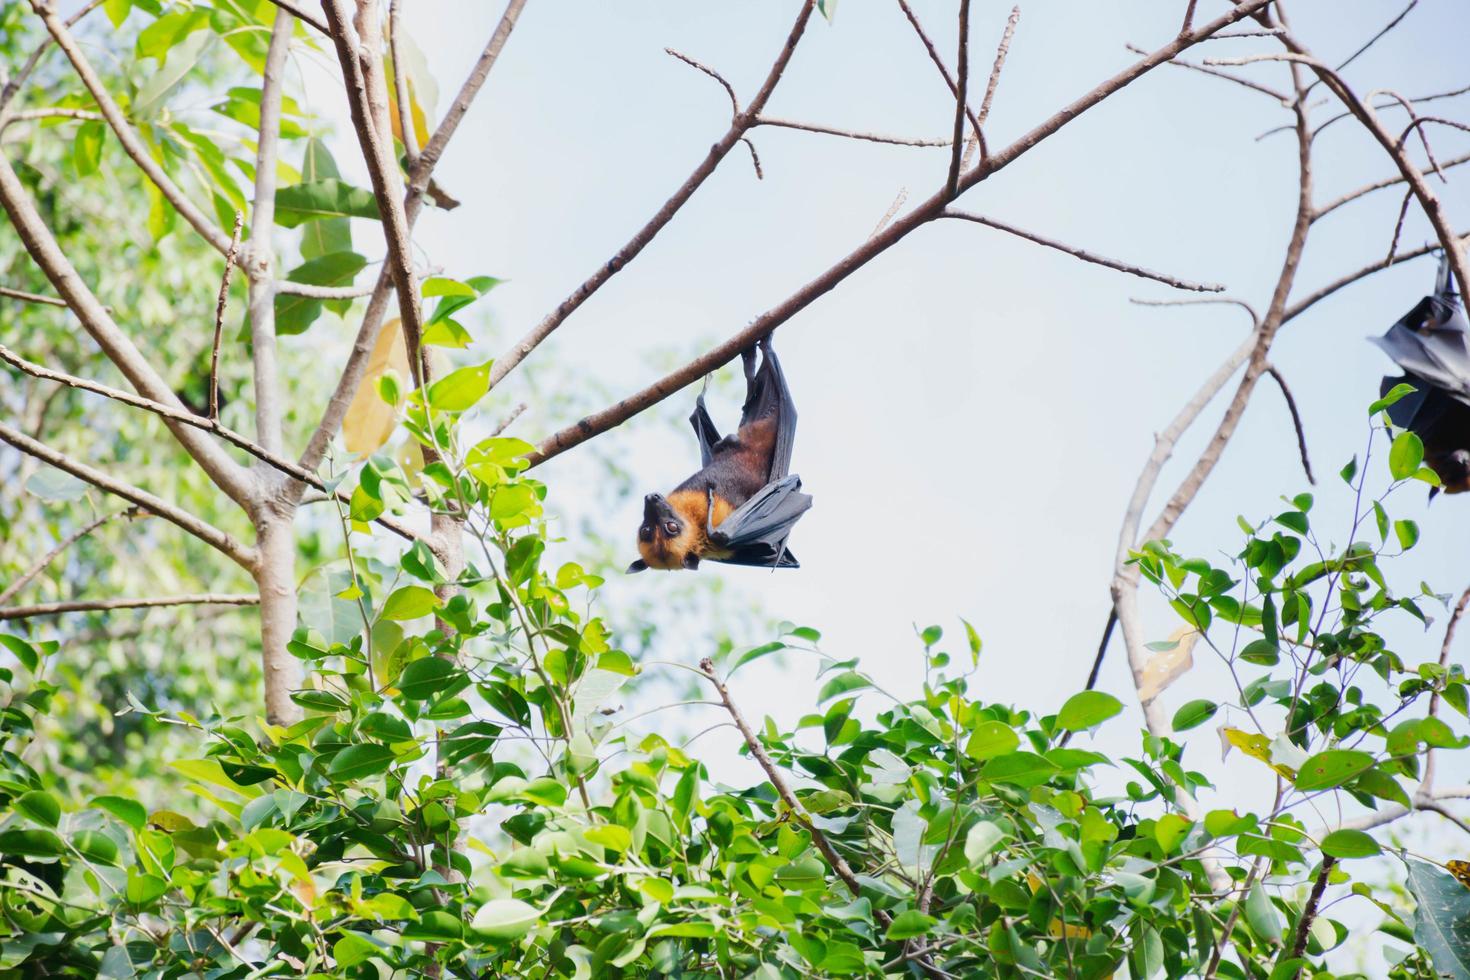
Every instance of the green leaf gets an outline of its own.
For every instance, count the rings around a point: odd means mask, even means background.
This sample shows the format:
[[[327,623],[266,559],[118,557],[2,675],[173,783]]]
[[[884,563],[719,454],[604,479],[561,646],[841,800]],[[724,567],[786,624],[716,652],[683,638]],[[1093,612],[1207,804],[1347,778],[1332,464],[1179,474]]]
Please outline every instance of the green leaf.
[[[1408,884],[1417,902],[1414,925],[1414,940],[1430,954],[1437,975],[1455,980],[1470,980],[1470,891],[1449,875],[1425,862],[1409,859],[1408,864]]]
[[[1213,717],[1218,710],[1218,706],[1215,702],[1204,699],[1197,699],[1188,702],[1179,708],[1172,720],[1172,727],[1177,732],[1187,731],[1196,727]]]
[[[287,186],[279,189],[276,196],[276,223],[286,227],[295,227],[305,222],[343,216],[378,219],[380,215],[375,197],[370,191],[355,187],[337,178],[323,178]]]
[[[65,854],[65,848],[60,838],[50,830],[26,829],[0,831],[0,853],[32,857],[56,857]]]
[[[366,265],[366,258],[348,250],[319,256],[308,260],[289,272],[287,276],[288,281],[309,285],[336,287],[351,285],[355,277]],[[318,318],[324,305],[323,301],[298,295],[280,293],[275,298],[276,333],[280,335],[296,335],[302,333]]]
[[[492,360],[482,364],[457,369],[431,385],[428,392],[428,404],[433,410],[451,413],[463,412],[474,406],[487,393],[489,386],[489,376]]]
[[[1277,645],[1266,639],[1260,638],[1249,643],[1239,651],[1238,657],[1245,662],[1262,666],[1273,666],[1279,663],[1280,657]]]
[[[24,793],[14,801],[14,805],[16,809],[35,822],[51,828],[58,827],[61,814],[61,808],[57,800],[49,793],[40,790]]]
[[[437,693],[448,688],[462,676],[462,672],[450,661],[436,657],[428,657],[412,662],[405,668],[396,685],[405,699],[412,700],[425,700]]]
[[[1080,731],[1090,729],[1119,714],[1124,707],[1116,697],[1099,691],[1085,691],[1072,696],[1063,706],[1057,715],[1057,723],[1060,728],[1071,731]]]
[[[332,760],[328,770],[329,777],[340,782],[348,782],[369,777],[386,771],[393,761],[395,757],[391,749],[383,745],[363,743],[349,746],[338,753]]]
[[[1343,785],[1373,766],[1374,762],[1373,756],[1365,752],[1352,750],[1330,749],[1311,756],[1302,765],[1294,783],[1299,791],[1307,792],[1332,788]]]
[[[144,806],[132,800],[117,796],[104,796],[92,798],[90,805],[106,811],[136,831],[142,830],[146,824],[147,812]]]
[[[308,260],[335,253],[350,252],[352,248],[350,221],[344,217],[325,217],[307,223],[303,229],[300,249],[302,258]],[[314,137],[307,142],[301,173],[302,183],[311,183],[325,179],[335,179],[340,177],[339,169],[322,139]]]
[[[49,502],[67,502],[79,500],[88,494],[89,484],[61,470],[43,465],[34,472],[24,483],[25,490],[33,495]]]
[[[1390,448],[1389,459],[1390,473],[1395,480],[1403,480],[1412,478],[1418,470],[1424,458],[1424,446],[1419,436],[1412,432],[1406,431],[1396,436]]]
[[[964,848],[964,854],[972,868],[979,869],[983,861],[1007,835],[1001,826],[994,821],[982,820],[974,824],[967,833]]]
[[[1246,897],[1245,906],[1246,918],[1252,929],[1260,938],[1274,945],[1282,942],[1281,936],[1284,926],[1280,913],[1272,903],[1262,885],[1258,882],[1253,884]]]
[[[1414,386],[1406,383],[1399,383],[1381,398],[1375,401],[1369,406],[1368,413],[1370,417],[1398,402],[1403,398],[1417,390]]]
[[[1371,857],[1381,853],[1380,845],[1372,836],[1362,831],[1350,829],[1340,829],[1330,833],[1321,841],[1321,849],[1324,854],[1338,858],[1358,858]]]
[[[830,699],[854,690],[866,689],[872,686],[870,681],[865,677],[853,671],[845,671],[833,677],[821,688],[818,698],[818,703],[824,703]]]
[[[1407,551],[1413,548],[1421,536],[1416,522],[1407,519],[1395,521],[1393,527],[1399,544],[1402,550]]]
[[[389,621],[403,621],[416,619],[431,614],[443,604],[431,589],[420,586],[402,586],[390,594],[384,603],[380,612],[380,618]]]
[[[583,835],[591,843],[613,850],[620,854],[627,851],[632,845],[633,838],[631,832],[625,827],[614,825],[603,825],[586,830]]]
[[[1056,765],[1042,757],[1030,752],[1019,751],[994,758],[984,764],[980,771],[981,778],[993,782],[1009,783],[1024,786],[1034,786],[1044,782],[1059,771]]]
[[[332,953],[338,967],[346,969],[360,965],[378,953],[378,947],[368,940],[354,933],[344,933],[333,946]]]
[[[540,916],[539,910],[525,902],[515,899],[494,899],[481,906],[474,916],[470,928],[475,932],[490,939],[513,940],[521,938],[533,928]]]
[[[966,755],[975,760],[986,760],[1011,752],[1019,746],[1019,735],[1009,726],[994,720],[988,720],[976,725],[964,749]]]
[[[105,834],[95,830],[81,830],[74,835],[71,842],[78,852],[90,860],[104,865],[117,866],[119,850],[117,843]]]
[[[899,914],[893,918],[886,932],[885,938],[890,941],[902,941],[927,934],[936,923],[938,919],[914,909],[910,909]]]
[[[72,163],[78,177],[88,177],[98,170],[105,132],[104,123],[96,121],[87,121],[77,128],[72,147]]]
[[[14,654],[27,671],[33,674],[37,672],[41,662],[41,655],[32,645],[19,637],[8,634],[0,634],[0,644]]]

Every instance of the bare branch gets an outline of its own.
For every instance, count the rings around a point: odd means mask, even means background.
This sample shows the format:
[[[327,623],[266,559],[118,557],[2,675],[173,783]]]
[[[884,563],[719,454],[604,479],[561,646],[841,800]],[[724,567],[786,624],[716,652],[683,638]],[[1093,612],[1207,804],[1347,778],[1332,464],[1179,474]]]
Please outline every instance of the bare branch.
[[[652,217],[612,258],[602,265],[510,349],[496,359],[491,370],[490,383],[492,388],[502,380],[591,296],[638,255],[668,223],[713,172],[721,161],[756,122],[785,71],[815,7],[815,0],[805,0],[782,48],[758,91],[746,109],[736,115],[725,134],[711,146],[704,158],[686,180]]]
[[[0,621],[15,620],[76,612],[105,611],[129,609],[171,607],[186,605],[208,605],[245,606],[258,605],[259,599],[257,595],[208,593],[202,594],[131,599],[92,600],[59,602],[4,608],[0,608]]]
[[[518,418],[527,410],[527,403],[521,401],[491,430],[490,437],[500,436]]]
[[[1441,668],[1447,667],[1457,625],[1470,604],[1470,588],[1467,588],[1461,595],[1447,622],[1438,662]],[[1440,699],[1440,691],[1436,688],[1431,694],[1428,710],[1429,716],[1437,716]]]
[[[1399,253],[1390,261],[1379,261],[1348,274],[1319,289],[1288,307],[1283,317],[1283,323],[1290,321],[1317,303],[1341,289],[1384,269],[1433,253],[1442,247],[1438,241],[1413,250]],[[1470,238],[1469,229],[1460,238]]]
[[[1294,396],[1280,371],[1273,365],[1268,365],[1266,371],[1277,384],[1287,405],[1295,429],[1301,460],[1306,477],[1310,484],[1315,485],[1316,481],[1310,463],[1303,423]]]
[[[0,296],[15,299],[26,302],[63,308],[68,306],[65,300],[27,292],[6,287],[0,287]]]
[[[957,193],[964,139],[964,127],[968,110],[967,96],[969,69],[968,58],[969,16],[970,0],[960,0],[959,12],[956,103],[950,166],[946,184],[947,193],[952,199]],[[979,124],[977,119],[975,132],[979,133]]]
[[[243,212],[236,210],[230,249],[225,258],[225,265],[217,300],[215,326],[212,343],[211,364],[209,378],[209,419],[217,421],[219,414],[219,377],[218,372],[223,333],[223,324],[230,282],[235,265],[243,224]]]
[[[1324,855],[1312,888],[1297,923],[1290,958],[1301,959],[1306,951],[1311,925],[1316,917],[1320,903],[1333,868],[1338,860],[1332,856]],[[1292,972],[1290,980],[1296,980],[1300,975],[1300,969]]]
[[[1008,55],[1009,48],[1020,18],[1021,11],[1019,6],[1014,6],[1008,18],[1001,41],[1000,41],[980,108],[977,115],[977,122],[982,125],[987,121],[1002,70]]]
[[[868,237],[870,240],[878,235],[888,224],[906,201],[908,196],[907,189],[900,189],[893,202]]]
[[[949,89],[951,94],[963,108],[980,145],[982,160],[987,156],[988,152],[979,120],[969,108],[965,101],[959,85],[951,75],[943,60],[906,0],[897,0],[900,6],[916,34],[924,45],[930,57]]]
[[[150,399],[182,410],[178,396],[119,327],[80,277],[40,217],[9,161],[0,154],[0,201],[28,252],[91,337],[139,393]],[[169,427],[174,436],[217,486],[242,505],[252,496],[256,486],[253,477],[219,446],[183,424],[171,420]]]
[[[1241,299],[1230,297],[1178,297],[1166,299],[1154,299],[1130,298],[1129,302],[1136,305],[1150,307],[1160,307],[1194,305],[1234,305],[1244,310],[1250,317],[1253,323],[1258,326],[1260,322],[1260,318],[1251,304]]]
[[[1268,96],[1285,105],[1291,101],[1291,97],[1279,91],[1250,79],[1212,67],[1180,59],[1174,59],[1170,63],[1178,67],[1184,68],[1214,77],[1223,79]],[[1131,53],[1144,54],[1145,50],[1131,44],[1124,45]],[[1292,126],[1285,126],[1282,130],[1290,130]]]
[[[270,0],[275,6],[308,24],[324,35],[329,35],[330,32],[325,22],[290,0]]]
[[[1193,20],[1197,4],[1197,0],[1188,0],[1182,25],[1180,31],[1181,34],[1187,34],[1192,28]]]
[[[69,534],[0,592],[0,607],[12,598],[72,545],[101,526],[117,517],[134,512],[131,508],[124,510],[105,514],[96,518]]]
[[[172,523],[220,551],[247,570],[253,570],[257,559],[255,550],[244,545],[232,536],[187,512],[143,490],[113,479],[102,472],[64,455],[4,423],[0,423],[0,440],[44,462],[131,503]]]
[[[1409,206],[1413,198],[1412,191],[1406,191],[1402,199],[1390,244],[1384,263],[1391,264],[1397,251],[1401,235],[1407,216]]]
[[[1409,104],[1417,104],[1431,102],[1456,97],[1470,92],[1470,85],[1456,89],[1408,99]],[[1354,117],[1350,111],[1343,111],[1327,119],[1316,128],[1313,133],[1314,140],[1328,128],[1339,121]],[[1398,101],[1390,101],[1373,106],[1375,110],[1399,107],[1402,103]],[[1291,127],[1279,127],[1261,134],[1256,140],[1259,140]]]
[[[1035,243],[1066,253],[1087,262],[1165,284],[1178,289],[1200,292],[1222,292],[1226,287],[1220,284],[1196,283],[1146,269],[1116,260],[1019,228],[979,214],[950,207],[945,209],[943,217],[962,219],[1000,230]]]
[[[672,48],[666,47],[664,52],[705,74],[719,83],[725,90],[729,98],[732,109],[732,118],[739,116],[741,111],[736,93],[730,82],[723,77],[719,72],[688,56]]]
[[[765,116],[760,116],[755,124],[836,136],[862,141],[914,147],[949,147],[952,141],[947,138],[911,138],[849,130],[818,124],[790,120]]]
[[[417,134],[414,129],[414,124],[407,71],[399,49],[401,33],[400,0],[390,0],[389,11],[389,46],[393,65],[395,96],[404,153],[409,169],[413,168],[418,156]]]
[[[1349,56],[1337,65],[1335,71],[1340,72],[1372,47],[1395,28],[1417,6],[1418,0],[1410,0],[1406,7],[1385,26]],[[1308,94],[1319,82],[1315,82],[1307,87]]]
[[[42,20],[58,46],[66,55],[103,116],[128,155],[171,205],[195,231],[222,255],[228,252],[229,240],[204,212],[176,185],[154,158],[119,108],[49,0],[30,0],[32,8]]]
[[[321,300],[350,300],[372,295],[374,291],[374,286],[346,286],[342,287],[322,286],[293,282],[289,280],[276,280],[274,288],[277,295],[292,295]]]
[[[499,57],[527,0],[510,0],[495,30],[449,108],[420,154],[410,175],[403,205],[410,227],[417,219],[435,167]],[[340,429],[347,410],[360,386],[382,325],[393,281],[386,265],[381,270],[345,365],[321,418],[300,458],[301,465],[312,470],[320,464],[332,439]]]
[[[726,363],[793,316],[917,228],[941,216],[948,201],[943,189],[869,238],[827,270],[716,347],[639,392],[544,439],[530,459],[535,466],[631,418]],[[1178,38],[1101,83],[960,177],[960,190],[967,189],[997,173],[1088,110],[1194,44],[1266,6],[1271,0],[1246,0],[1186,37]]]
[[[103,116],[90,110],[56,107],[22,110],[0,116],[0,133],[15,123],[48,119],[70,119],[84,121],[103,121]]]
[[[1403,183],[1405,178],[1401,174],[1390,178],[1386,178],[1359,188],[1345,194],[1324,205],[1317,208],[1314,220],[1319,219],[1334,211],[1338,208],[1372,192]],[[1440,169],[1447,170],[1470,162],[1470,152],[1450,159],[1442,163]]]
[[[0,88],[0,131],[8,124],[10,117],[6,114],[5,110],[21,87],[34,71],[53,41],[49,35],[30,54],[20,70]],[[65,24],[68,28],[73,26],[102,4],[105,0],[90,0],[83,7],[66,19]]]
[[[242,435],[212,419],[197,415],[184,408],[171,406],[62,372],[49,369],[22,358],[13,351],[0,344],[0,360],[32,376],[98,395],[157,414],[163,419],[175,421],[216,435],[300,482],[324,491],[327,485],[313,473],[286,459],[265,449]],[[376,522],[409,540],[420,540],[420,535],[394,519],[382,515]],[[350,502],[350,494],[339,488],[336,492],[339,499]]]
[[[259,102],[259,118],[251,233],[245,264],[249,289],[249,309],[257,442],[272,454],[281,452],[283,444],[282,408],[277,366],[274,276],[275,260],[271,237],[275,224],[276,174],[281,124],[283,72],[293,26],[291,13],[277,9],[264,65]]]

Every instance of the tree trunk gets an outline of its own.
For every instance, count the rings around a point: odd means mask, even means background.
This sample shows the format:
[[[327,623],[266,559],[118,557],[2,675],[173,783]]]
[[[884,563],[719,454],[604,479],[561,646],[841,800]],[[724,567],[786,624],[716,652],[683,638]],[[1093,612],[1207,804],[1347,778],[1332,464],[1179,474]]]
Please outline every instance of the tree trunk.
[[[260,597],[260,608],[264,696],[267,720],[274,725],[289,725],[301,717],[300,709],[290,698],[290,693],[300,686],[302,677],[300,662],[286,649],[296,625],[297,599],[295,583],[295,542],[292,515],[271,512],[257,517],[256,523],[259,563],[255,575]]]

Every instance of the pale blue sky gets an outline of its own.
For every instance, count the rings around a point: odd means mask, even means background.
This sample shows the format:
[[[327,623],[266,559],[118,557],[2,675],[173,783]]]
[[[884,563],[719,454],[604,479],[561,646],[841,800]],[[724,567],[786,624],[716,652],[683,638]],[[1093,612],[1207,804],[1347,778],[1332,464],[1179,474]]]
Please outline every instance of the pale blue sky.
[[[1146,310],[1127,300],[1182,295],[974,225],[956,222],[925,227],[792,320],[776,336],[802,417],[793,464],[817,502],[791,540],[805,567],[793,573],[707,567],[777,617],[821,628],[830,653],[854,657],[889,686],[913,693],[922,670],[912,626],[971,619],[987,641],[979,684],[987,697],[1052,710],[1083,684],[1108,607],[1107,584],[1123,509],[1153,436],[1245,333],[1245,316],[1230,307]],[[464,207],[424,216],[417,238],[430,260],[456,275],[491,274],[511,280],[493,294],[478,353],[497,355],[612,253],[678,185],[727,125],[728,102],[717,85],[662,52],[667,45],[719,69],[749,99],[790,25],[794,3],[532,3],[438,173]],[[1166,66],[1073,123],[962,200],[964,206],[1126,261],[1228,288],[1263,310],[1282,259],[1296,197],[1295,146],[1289,134],[1255,140],[1288,114],[1258,93]],[[945,151],[881,146],[766,128],[755,133],[766,176],[757,182],[743,149],[731,155],[663,234],[534,356],[562,361],[561,378],[588,375],[613,396],[634,392],[775,304],[867,237],[902,188],[919,201],[944,177]],[[953,103],[894,2],[844,0],[832,25],[814,20],[767,111],[774,115],[884,132],[933,137],[950,132]],[[1333,474],[1364,442],[1365,408],[1389,364],[1364,338],[1383,330],[1430,287],[1434,261],[1419,260],[1337,295],[1285,329],[1272,357],[1293,384],[1305,418],[1325,527],[1345,526],[1349,497]],[[1024,9],[986,133],[1000,147],[1132,60],[1124,44],[1158,47],[1177,31],[1184,4],[1031,0]],[[1274,385],[1261,388],[1221,466],[1174,534],[1184,551],[1209,554],[1238,547],[1234,515],[1268,516],[1278,496],[1305,489],[1289,418]],[[1422,0],[1402,27],[1345,72],[1361,94],[1378,87],[1418,95],[1467,85],[1464,51],[1470,15],[1458,0]],[[1298,295],[1385,254],[1400,198],[1389,190],[1321,222],[1303,262]],[[420,1],[405,8],[447,100],[493,27],[500,4]],[[1398,505],[1426,531],[1401,580],[1457,591],[1470,582],[1470,501],[1443,498],[1427,511],[1418,492]],[[1289,5],[1297,33],[1327,61],[1339,61],[1401,9],[1397,2],[1314,0]],[[666,490],[693,469],[693,441],[650,427],[609,432],[600,441],[653,489]],[[1319,201],[1393,171],[1360,127],[1340,123],[1319,141],[1316,176]],[[771,667],[741,675],[750,710],[794,723],[816,694],[808,670]],[[983,80],[1011,4],[975,3],[971,51]],[[595,471],[576,450],[540,472],[574,509]],[[1213,404],[1165,472],[1149,521],[1217,421],[1224,400]],[[1169,709],[1229,682],[1208,656],[1164,697]],[[921,0],[914,5],[949,58],[954,47],[953,3]],[[609,581],[607,602],[670,588],[667,576],[648,574]],[[1470,229],[1469,169],[1441,189],[1456,225]],[[1101,686],[1131,700],[1121,643],[1116,640]],[[1193,58],[1274,51],[1272,40],[1216,41]],[[599,519],[633,551],[637,501]],[[531,412],[518,431],[533,440],[572,420]],[[1173,614],[1154,602],[1144,612],[1150,640],[1174,630]],[[1137,711],[1103,732],[1108,748],[1126,749]],[[1463,153],[1468,138],[1441,128],[1432,134],[1440,156]],[[1439,629],[1404,642],[1410,660],[1436,654]],[[692,388],[658,410],[681,421],[693,406]],[[1246,69],[1269,85],[1288,86],[1281,64]],[[1403,237],[1411,247],[1427,240],[1428,224],[1413,214]],[[525,394],[514,375],[498,396],[507,407]],[[665,655],[692,663],[706,652],[694,643]],[[1215,737],[1207,725],[1192,756],[1203,763]],[[1469,99],[1438,103],[1442,113],[1463,119]],[[1201,18],[1225,8],[1204,0]]]

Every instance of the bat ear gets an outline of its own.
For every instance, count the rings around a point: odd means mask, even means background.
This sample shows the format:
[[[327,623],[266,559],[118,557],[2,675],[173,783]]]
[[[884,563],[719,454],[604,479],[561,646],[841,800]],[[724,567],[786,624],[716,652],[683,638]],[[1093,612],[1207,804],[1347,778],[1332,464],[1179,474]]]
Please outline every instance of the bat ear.
[[[700,556],[691,552],[685,555],[682,564],[685,569],[690,570],[697,570],[700,563]]]
[[[648,570],[649,567],[644,560],[640,558],[632,562],[626,569],[626,574],[632,574]]]

